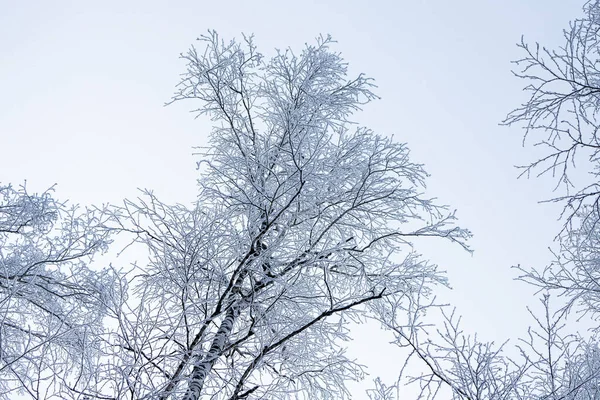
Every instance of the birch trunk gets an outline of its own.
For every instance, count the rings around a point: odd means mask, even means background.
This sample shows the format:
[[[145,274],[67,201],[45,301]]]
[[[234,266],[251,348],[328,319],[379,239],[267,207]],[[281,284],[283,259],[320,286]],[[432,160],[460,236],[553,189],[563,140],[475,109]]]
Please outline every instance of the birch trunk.
[[[182,400],[195,400],[199,399],[201,394],[204,383],[213,366],[222,353],[228,338],[232,331],[235,320],[237,305],[232,305],[227,311],[225,316],[212,342],[210,349],[202,361],[194,366],[188,388]]]
[[[230,298],[231,300],[230,305],[214,337],[208,352],[202,360],[193,367],[191,376],[187,390],[182,400],[199,400],[205,382],[215,363],[222,354],[228,339],[232,332],[235,321],[238,314],[238,304],[236,304],[244,280],[248,274],[248,270],[244,269],[240,274],[236,280],[231,290]]]

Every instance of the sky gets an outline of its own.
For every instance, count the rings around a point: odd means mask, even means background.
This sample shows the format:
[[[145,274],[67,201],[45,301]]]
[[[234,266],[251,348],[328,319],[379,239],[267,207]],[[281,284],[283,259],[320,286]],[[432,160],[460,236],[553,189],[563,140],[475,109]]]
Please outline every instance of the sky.
[[[559,229],[559,207],[538,202],[553,196],[551,179],[519,179],[515,166],[535,158],[534,148],[522,146],[522,130],[498,125],[506,114],[525,100],[522,82],[512,76],[510,61],[520,57],[516,44],[524,34],[526,40],[557,46],[569,21],[580,16],[583,1],[545,0],[477,0],[315,1],[176,1],[99,1],[0,1],[0,183],[27,184],[31,190],[42,190],[56,183],[56,196],[80,204],[114,203],[137,196],[137,188],[153,189],[164,201],[189,203],[195,198],[197,173],[192,147],[204,144],[211,127],[210,122],[187,112],[194,105],[185,103],[165,107],[185,66],[178,57],[200,35],[213,28],[225,39],[253,33],[260,52],[268,56],[276,48],[300,48],[320,34],[331,34],[338,42],[335,47],[350,64],[350,74],[364,73],[375,78],[381,100],[370,103],[356,119],[380,134],[394,135],[395,140],[408,143],[414,160],[424,164],[430,175],[428,193],[457,211],[460,225],[473,231],[473,255],[439,242],[426,243],[418,250],[448,272],[454,291],[439,294],[456,306],[467,332],[478,332],[481,339],[501,342],[524,333],[530,321],[525,306],[536,303],[531,289],[516,281],[513,265],[541,267],[552,258],[548,249]],[[348,350],[374,374],[394,380],[396,353],[387,350],[390,337],[370,325],[358,328]],[[363,396],[355,385],[356,398]]]

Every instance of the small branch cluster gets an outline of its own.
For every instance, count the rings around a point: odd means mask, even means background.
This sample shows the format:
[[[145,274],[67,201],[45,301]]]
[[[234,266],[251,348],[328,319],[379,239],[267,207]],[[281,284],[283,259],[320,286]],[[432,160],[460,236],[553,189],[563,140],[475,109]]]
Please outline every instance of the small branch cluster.
[[[109,232],[101,228],[106,219],[102,210],[87,210],[83,213],[76,207],[69,208],[52,197],[53,188],[39,195],[28,193],[25,186],[14,188],[9,185],[0,185],[0,398],[8,398],[15,391],[28,394],[34,398],[45,398],[68,380],[77,381],[83,386],[92,372],[97,349],[92,338],[101,333],[106,296],[114,282],[114,276],[108,271],[92,271],[86,267],[95,254],[103,252],[109,243]]]

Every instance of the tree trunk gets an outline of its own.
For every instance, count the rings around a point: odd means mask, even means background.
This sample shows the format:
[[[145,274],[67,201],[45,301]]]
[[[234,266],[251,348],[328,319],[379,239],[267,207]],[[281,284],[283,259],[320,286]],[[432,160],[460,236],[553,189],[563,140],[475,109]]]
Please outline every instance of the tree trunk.
[[[225,316],[214,337],[209,350],[205,357],[193,367],[187,390],[182,400],[199,400],[203,386],[207,377],[215,363],[221,355],[223,351],[228,339],[232,332],[235,320],[238,314],[238,305],[236,301],[244,279],[248,275],[248,271],[244,270],[237,279],[231,292],[231,296],[232,300],[231,305],[227,310]]]
[[[232,331],[236,315],[236,307],[234,304],[227,312],[214,338],[209,351],[206,355],[203,360],[194,366],[188,388],[182,400],[198,400],[200,396],[206,378],[212,369],[213,366],[220,356],[224,348],[228,338]]]

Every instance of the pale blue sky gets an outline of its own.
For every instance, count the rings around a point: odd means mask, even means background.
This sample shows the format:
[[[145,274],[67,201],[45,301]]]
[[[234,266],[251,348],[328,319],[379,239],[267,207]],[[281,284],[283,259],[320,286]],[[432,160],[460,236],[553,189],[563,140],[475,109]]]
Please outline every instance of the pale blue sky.
[[[196,172],[191,147],[203,143],[211,127],[207,120],[194,120],[188,112],[191,103],[164,107],[184,66],[177,56],[208,29],[216,29],[225,39],[252,32],[262,53],[289,46],[297,49],[321,33],[332,34],[354,73],[363,72],[376,79],[382,100],[372,103],[358,118],[361,123],[410,145],[414,159],[425,164],[431,175],[429,193],[457,209],[461,224],[473,231],[474,256],[437,242],[422,248],[425,255],[448,270],[455,291],[448,296],[464,315],[465,328],[479,331],[484,339],[502,341],[523,332],[528,322],[525,305],[534,301],[530,290],[515,282],[511,264],[541,266],[551,259],[547,249],[558,230],[558,207],[536,203],[551,196],[548,180],[517,180],[514,165],[531,159],[532,148],[521,149],[522,132],[497,125],[505,114],[525,99],[520,91],[523,84],[511,76],[510,60],[520,57],[515,44],[523,33],[526,38],[554,45],[560,42],[562,29],[579,14],[583,1],[536,0],[380,1],[268,1],[228,2],[182,1],[175,2],[139,1],[36,1],[0,2],[0,181],[18,184],[26,178],[32,188],[41,189],[58,182],[58,196],[80,203],[105,202],[135,196],[137,187],[151,188],[168,201],[189,202],[194,198]],[[364,348],[364,363],[373,364],[383,355]],[[365,341],[358,341],[353,350],[360,354]],[[375,334],[371,328],[356,337]]]

